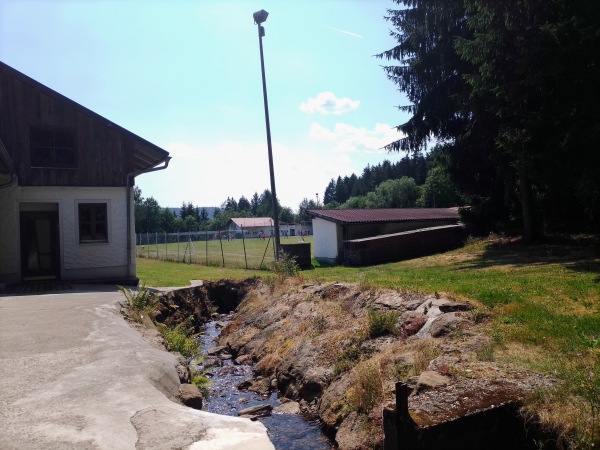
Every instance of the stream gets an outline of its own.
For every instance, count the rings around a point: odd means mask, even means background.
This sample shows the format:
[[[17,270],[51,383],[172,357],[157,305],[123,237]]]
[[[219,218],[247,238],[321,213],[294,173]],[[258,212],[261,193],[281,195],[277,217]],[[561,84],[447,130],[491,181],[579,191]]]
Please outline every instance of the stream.
[[[239,411],[252,406],[269,404],[275,409],[281,404],[275,392],[268,397],[264,397],[257,393],[238,390],[237,385],[253,376],[252,365],[236,365],[230,360],[220,360],[220,366],[198,367],[205,369],[210,380],[208,397],[203,402],[203,408],[210,412],[225,415],[237,416]],[[267,428],[269,437],[277,450],[323,450],[335,448],[326,436],[321,432],[318,421],[305,419],[301,414],[281,414],[273,411],[271,415],[257,419]],[[207,351],[215,347],[220,331],[216,321],[228,323],[231,317],[223,314],[216,320],[212,320],[205,324],[203,333],[200,337],[202,344],[202,353],[205,357],[205,363],[209,363],[211,358],[206,358]]]

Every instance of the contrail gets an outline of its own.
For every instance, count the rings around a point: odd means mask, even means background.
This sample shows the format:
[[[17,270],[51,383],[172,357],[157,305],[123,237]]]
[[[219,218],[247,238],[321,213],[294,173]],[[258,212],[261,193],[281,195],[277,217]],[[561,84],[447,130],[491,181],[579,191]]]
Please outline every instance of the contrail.
[[[334,31],[349,35],[355,37],[360,38],[364,38],[364,36],[356,33],[351,32],[336,28],[327,26],[325,27],[327,28]]]

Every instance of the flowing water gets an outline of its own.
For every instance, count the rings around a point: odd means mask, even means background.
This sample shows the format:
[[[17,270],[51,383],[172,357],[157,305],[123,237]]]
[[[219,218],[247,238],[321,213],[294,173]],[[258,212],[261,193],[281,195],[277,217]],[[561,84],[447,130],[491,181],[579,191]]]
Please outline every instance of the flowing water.
[[[265,397],[253,392],[238,390],[237,385],[253,376],[251,365],[234,365],[231,360],[221,360],[221,366],[206,368],[210,381],[208,398],[203,400],[203,408],[210,412],[227,415],[238,416],[238,411],[251,406],[268,404],[275,408],[281,404],[275,394]],[[273,412],[271,416],[258,419],[266,426],[270,438],[276,449],[285,450],[324,450],[334,448],[326,436],[321,432],[318,421],[312,421],[296,414],[280,414]],[[216,346],[216,341],[221,331],[216,325],[216,321],[210,321],[205,326],[204,333],[201,337],[203,353]],[[227,316],[223,316],[218,320],[223,321],[230,318]]]

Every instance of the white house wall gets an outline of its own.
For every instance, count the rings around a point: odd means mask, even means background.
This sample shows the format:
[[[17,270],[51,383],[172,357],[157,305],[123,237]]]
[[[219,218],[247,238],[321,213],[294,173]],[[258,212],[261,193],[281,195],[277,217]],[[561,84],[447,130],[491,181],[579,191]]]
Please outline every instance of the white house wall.
[[[312,221],[314,240],[314,256],[317,261],[333,263],[337,261],[342,250],[342,226],[335,223],[315,217]]]
[[[126,202],[126,187],[85,187],[81,188],[57,187],[12,187],[0,190],[0,203],[2,210],[0,216],[0,282],[19,282],[21,278],[20,243],[19,219],[21,210],[31,204],[58,203],[61,280],[124,279],[128,277]],[[108,243],[79,243],[78,203],[107,203]],[[131,257],[130,273],[135,276],[135,258]]]

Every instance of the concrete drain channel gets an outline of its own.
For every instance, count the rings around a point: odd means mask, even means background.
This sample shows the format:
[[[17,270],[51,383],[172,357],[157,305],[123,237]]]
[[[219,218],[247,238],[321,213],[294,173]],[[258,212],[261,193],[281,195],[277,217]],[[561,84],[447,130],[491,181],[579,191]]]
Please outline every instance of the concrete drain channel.
[[[266,397],[251,391],[240,390],[238,386],[253,376],[252,366],[247,364],[234,364],[227,355],[215,356],[216,342],[221,330],[220,326],[229,322],[230,316],[222,315],[217,318],[208,322],[203,326],[201,338],[204,359],[199,366],[206,371],[207,376],[211,381],[208,387],[209,395],[203,402],[203,409],[213,413],[234,416],[254,416],[253,420],[259,420],[267,429],[270,438],[276,449],[287,450],[322,450],[335,448],[326,436],[321,432],[318,421],[310,420],[299,414],[289,413],[279,400],[275,392]]]

